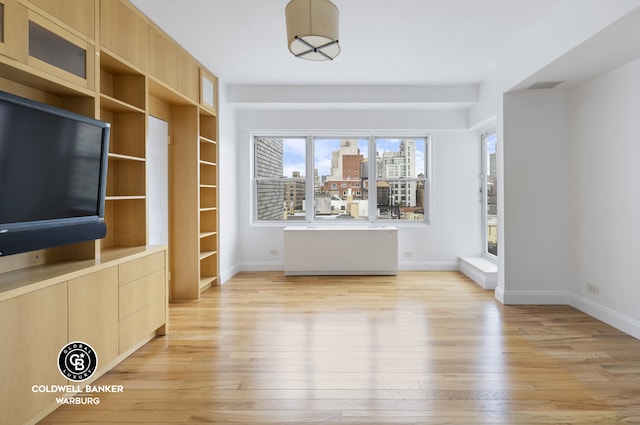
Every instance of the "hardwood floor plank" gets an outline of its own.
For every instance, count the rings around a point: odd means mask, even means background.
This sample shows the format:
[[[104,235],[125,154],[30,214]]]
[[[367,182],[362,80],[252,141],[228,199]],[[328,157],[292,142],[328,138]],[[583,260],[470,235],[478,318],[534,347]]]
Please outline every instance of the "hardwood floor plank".
[[[209,289],[198,302],[182,302],[170,304],[168,333],[150,342],[97,381],[95,385],[123,385],[124,393],[99,394],[99,406],[61,406],[40,424],[260,424],[420,424],[591,425],[640,423],[640,342],[568,306],[502,306],[492,296],[458,272],[404,272],[396,276],[287,277],[277,272],[240,273],[223,286]]]

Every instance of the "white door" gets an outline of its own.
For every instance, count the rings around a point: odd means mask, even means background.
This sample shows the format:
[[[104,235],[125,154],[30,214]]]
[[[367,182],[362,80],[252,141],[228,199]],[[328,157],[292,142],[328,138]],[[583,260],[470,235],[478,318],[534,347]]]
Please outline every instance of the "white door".
[[[168,165],[168,123],[157,118],[149,116],[149,121],[147,147],[147,168],[148,196],[147,201],[149,222],[149,245],[161,245],[168,244],[169,237],[168,236]]]

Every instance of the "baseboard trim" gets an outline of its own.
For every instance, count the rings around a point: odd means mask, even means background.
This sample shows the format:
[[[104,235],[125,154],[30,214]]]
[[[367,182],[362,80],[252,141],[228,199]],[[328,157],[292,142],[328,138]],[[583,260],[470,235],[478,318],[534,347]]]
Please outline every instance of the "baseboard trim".
[[[238,265],[231,267],[224,271],[220,273],[220,285],[222,285],[228,281],[240,271]]]
[[[638,339],[640,339],[640,322],[632,318],[614,311],[591,300],[576,294],[570,294],[570,305],[575,308],[621,331]]]
[[[400,261],[398,265],[398,270],[401,271],[460,271],[459,262],[454,260],[455,261],[434,261],[418,262]]]
[[[460,269],[458,261],[452,261],[415,262],[399,262],[398,267],[398,271],[459,271]],[[245,262],[233,269],[237,273],[241,271],[255,272],[260,271],[284,271],[284,262]],[[233,276],[228,274],[229,278]],[[224,282],[229,279],[223,279]]]
[[[510,305],[569,305],[569,293],[565,291],[511,291],[500,288],[496,288],[496,298],[500,300],[503,304]]]
[[[284,271],[284,262],[246,262],[239,264],[239,271],[255,272],[264,271]]]

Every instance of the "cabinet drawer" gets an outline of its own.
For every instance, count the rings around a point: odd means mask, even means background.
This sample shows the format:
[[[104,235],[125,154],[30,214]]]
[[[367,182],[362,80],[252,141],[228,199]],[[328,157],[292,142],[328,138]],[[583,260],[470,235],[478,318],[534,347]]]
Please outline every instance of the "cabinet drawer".
[[[68,281],[68,323],[69,341],[84,341],[91,345],[99,357],[99,365],[100,370],[111,364],[118,356],[118,295],[117,268],[115,266],[75,278]]]
[[[160,252],[141,258],[124,263],[119,266],[119,282],[121,286],[157,271],[165,268],[164,256],[164,252]]]
[[[119,350],[121,354],[138,344],[142,342],[156,330],[162,326],[165,322],[165,302],[163,298],[158,298],[149,304],[125,318],[119,322]]]
[[[139,310],[146,308],[150,304],[159,299],[163,300],[165,297],[165,275],[164,270],[159,270],[132,282],[120,286],[119,291],[119,319],[122,320]]]

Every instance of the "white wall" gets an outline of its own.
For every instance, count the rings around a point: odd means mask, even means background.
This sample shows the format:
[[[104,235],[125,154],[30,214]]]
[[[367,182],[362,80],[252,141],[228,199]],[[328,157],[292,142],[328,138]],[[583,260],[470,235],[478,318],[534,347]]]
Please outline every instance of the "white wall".
[[[571,206],[571,280],[572,304],[640,338],[640,311],[638,304],[640,289],[637,264],[640,248],[640,58],[629,64],[605,74],[572,90],[569,95],[570,156]],[[588,282],[599,287],[599,295],[587,290]]]
[[[222,284],[238,272],[240,245],[237,235],[239,231],[238,197],[236,183],[238,179],[238,169],[236,165],[238,161],[238,153],[236,137],[236,113],[227,100],[226,86],[219,80],[219,103],[218,107],[220,119],[219,126],[219,158],[218,162],[219,170],[219,216],[220,278]]]
[[[468,110],[468,128],[476,129],[481,131],[491,130],[495,129],[496,123],[496,117],[498,109],[498,105],[501,95],[498,89],[498,79],[495,74],[479,85],[478,94],[478,101],[470,106]]]
[[[639,0],[617,0],[613,1],[593,0],[564,0],[551,13],[534,25],[524,30],[521,36],[514,40],[511,47],[505,51],[499,65],[499,81],[503,91],[526,88],[535,80],[530,77],[569,53],[581,44],[588,43],[590,38],[605,33],[605,29],[613,23],[633,11],[638,12]],[[602,49],[597,55],[606,61],[615,59],[610,54],[620,48],[629,49],[624,40],[618,38],[617,42],[596,46]],[[600,68],[597,56],[580,65],[585,68]],[[546,74],[544,81],[553,81],[553,77],[560,76],[560,82],[571,76],[562,73],[554,75]],[[632,38],[636,33],[627,31],[627,36]],[[571,61],[583,60],[583,57],[573,57]],[[581,72],[578,68],[571,72]]]
[[[247,110],[238,112],[238,167],[239,177],[236,189],[240,203],[239,210],[239,243],[242,248],[239,258],[239,269],[244,270],[283,270],[283,245],[282,226],[254,226],[251,222],[251,131],[302,129],[306,131],[334,130],[341,131],[361,130],[372,131],[415,130],[430,133],[432,138],[432,199],[433,205],[431,226],[400,227],[398,240],[399,264],[400,270],[457,270],[459,256],[479,255],[482,251],[481,204],[479,195],[480,153],[480,135],[476,132],[466,130],[467,117],[465,111],[352,111],[346,110],[334,111],[269,111]],[[278,251],[279,255],[271,255],[272,250]]]
[[[570,135],[575,129],[569,118],[570,104],[565,91],[640,56],[640,0],[624,0],[613,2],[594,0],[566,0],[540,22],[528,29],[506,50],[498,63],[496,89],[499,94],[497,105],[498,159],[499,256],[497,299],[507,303],[567,303],[572,297],[573,265],[570,260],[575,261],[575,230],[569,231],[567,225],[575,223],[575,209],[569,200],[575,188],[569,185],[570,149]],[[553,209],[555,217],[548,232],[536,232],[536,225],[545,214],[542,204],[558,203]],[[518,91],[529,87],[533,82],[564,81],[555,91]],[[553,188],[551,192],[536,191],[537,184]],[[544,150],[559,154],[551,158]],[[527,198],[527,193],[536,193],[535,198]],[[470,117],[483,116],[473,111]],[[480,99],[487,99],[481,90]],[[611,315],[620,314],[614,310]]]
[[[497,296],[506,303],[543,304],[566,304],[568,300],[569,264],[568,242],[569,210],[568,162],[567,109],[566,94],[561,91],[542,91],[506,93],[503,100],[503,182],[503,227],[499,230],[503,233],[504,249],[499,253],[504,270],[504,282],[498,281]]]

